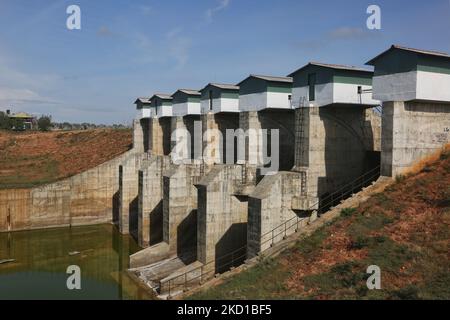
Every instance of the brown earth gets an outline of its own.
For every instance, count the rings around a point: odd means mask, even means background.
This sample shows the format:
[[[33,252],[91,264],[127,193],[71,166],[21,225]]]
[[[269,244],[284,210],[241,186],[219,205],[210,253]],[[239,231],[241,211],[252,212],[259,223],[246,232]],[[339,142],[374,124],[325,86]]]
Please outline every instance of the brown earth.
[[[94,167],[114,158],[130,149],[132,145],[132,131],[128,129],[94,129],[94,130],[42,132],[22,132],[18,133],[5,131],[0,131],[0,188],[25,188],[52,182],[77,174]]]
[[[307,238],[300,241],[292,248],[285,251],[277,258],[263,262],[210,289],[194,295],[193,299],[255,299],[278,298],[321,299],[450,299],[450,147],[442,151],[422,160],[406,175],[397,177],[396,181],[382,192],[375,194],[356,208],[342,210],[340,217],[319,229]],[[381,270],[381,290],[368,290],[366,283],[368,275],[365,269],[370,265],[378,265]]]

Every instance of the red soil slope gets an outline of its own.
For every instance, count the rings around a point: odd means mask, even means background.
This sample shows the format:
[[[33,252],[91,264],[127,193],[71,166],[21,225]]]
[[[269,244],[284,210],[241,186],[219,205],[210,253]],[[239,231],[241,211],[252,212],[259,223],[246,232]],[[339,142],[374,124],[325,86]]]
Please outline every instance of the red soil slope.
[[[29,132],[17,133],[0,131],[0,188],[24,188],[52,182],[74,175],[101,164],[129,150],[132,144],[132,134],[131,130],[98,129],[94,130],[61,132]]]

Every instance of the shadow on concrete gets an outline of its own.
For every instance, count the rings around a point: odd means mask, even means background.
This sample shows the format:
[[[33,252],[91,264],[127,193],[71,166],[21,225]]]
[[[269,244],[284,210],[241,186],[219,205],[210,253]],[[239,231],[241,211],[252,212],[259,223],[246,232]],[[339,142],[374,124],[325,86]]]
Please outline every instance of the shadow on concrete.
[[[228,141],[227,137],[226,130],[229,129],[235,130],[239,128],[239,113],[229,113],[223,112],[225,113],[219,113],[215,115],[218,124],[218,128],[222,135],[222,139],[220,149],[221,155],[221,162],[226,164],[227,149],[233,150],[234,160],[233,158],[233,163],[237,163],[238,138],[234,136],[232,141]]]
[[[161,200],[157,205],[150,213],[150,224],[149,226],[150,230],[150,235],[149,244],[150,246],[158,243],[162,241],[163,241],[163,200]]]
[[[163,146],[163,155],[170,155],[171,149],[171,120],[170,116],[165,118],[159,118],[159,122],[162,129],[162,133],[163,137],[162,136]]]
[[[133,237],[136,241],[138,238],[138,201],[139,201],[138,197],[136,197],[130,202],[129,207],[129,232]]]
[[[268,157],[272,157],[272,152],[271,137],[272,133],[271,129],[279,129],[279,166],[278,171],[286,171],[291,170],[294,165],[295,125],[295,114],[294,110],[284,110],[268,109],[258,112],[258,116],[261,123],[262,129],[267,129],[267,135],[263,136],[263,142],[267,147],[267,152]],[[265,167],[270,167],[270,163],[269,165],[265,165]]]
[[[149,141],[150,136],[149,132],[150,126],[149,120],[148,118],[144,118],[140,120],[141,128],[142,126],[143,136],[143,142],[144,152],[146,152],[149,150],[150,144],[150,139]]]
[[[195,261],[197,257],[196,253],[197,243],[197,210],[192,210],[183,220],[177,227],[177,255],[186,265]],[[193,251],[195,254],[191,255]]]
[[[362,175],[380,164],[380,152],[374,150],[374,134],[371,122],[366,120],[365,114],[366,108],[362,106],[331,106],[319,108],[319,118],[324,130],[324,151],[325,171],[322,176],[318,176],[318,195],[321,200],[339,189],[344,185],[353,181]],[[350,189],[348,196],[352,193]],[[320,151],[320,146],[316,146]]]
[[[215,272],[220,273],[224,272],[230,269],[231,267],[241,265],[246,258],[247,229],[247,223],[237,223],[230,226],[230,227],[217,243],[215,247]]]
[[[117,225],[119,221],[119,208],[120,204],[119,191],[115,192],[112,198],[112,220],[113,224]]]

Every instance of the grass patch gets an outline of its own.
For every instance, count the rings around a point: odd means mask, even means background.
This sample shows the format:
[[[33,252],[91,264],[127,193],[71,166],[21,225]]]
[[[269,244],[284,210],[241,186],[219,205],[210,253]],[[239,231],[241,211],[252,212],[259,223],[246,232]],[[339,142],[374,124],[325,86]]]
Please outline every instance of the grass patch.
[[[329,235],[329,231],[327,227],[329,225],[325,225],[315,231],[309,236],[298,241],[295,248],[303,255],[309,255],[311,258],[318,250],[318,249],[322,247],[324,241]]]
[[[283,283],[290,273],[282,268],[274,259],[267,259],[257,264],[256,266],[241,273],[232,278],[226,280],[220,286],[211,288],[205,291],[199,292],[189,297],[188,299],[195,300],[199,300],[206,299],[210,300],[243,299],[274,299],[289,298],[286,294],[287,291]]]
[[[341,210],[341,217],[347,218],[345,217],[350,217],[357,213],[357,212],[356,208],[346,208]]]
[[[371,214],[362,215],[357,215],[349,227],[347,233],[353,241],[363,241],[362,239],[368,236],[371,232],[380,230],[385,226],[389,224],[394,222],[394,219],[389,217],[384,214],[380,213],[375,214],[371,213]]]

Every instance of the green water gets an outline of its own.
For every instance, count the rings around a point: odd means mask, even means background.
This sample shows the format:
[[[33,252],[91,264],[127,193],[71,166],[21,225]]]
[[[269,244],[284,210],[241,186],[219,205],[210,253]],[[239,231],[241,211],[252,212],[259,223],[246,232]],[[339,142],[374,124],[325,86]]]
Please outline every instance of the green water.
[[[0,299],[106,299],[110,300],[125,299],[153,299],[152,293],[137,285],[125,272],[128,266],[129,255],[140,249],[131,237],[120,235],[113,225],[97,225],[90,226],[29,231],[9,233],[0,233],[0,260],[14,258],[14,262],[0,264]],[[76,265],[80,267],[81,273],[81,290],[69,290],[66,283],[69,276],[66,272],[69,265]],[[68,255],[76,251],[81,253],[75,255]]]

